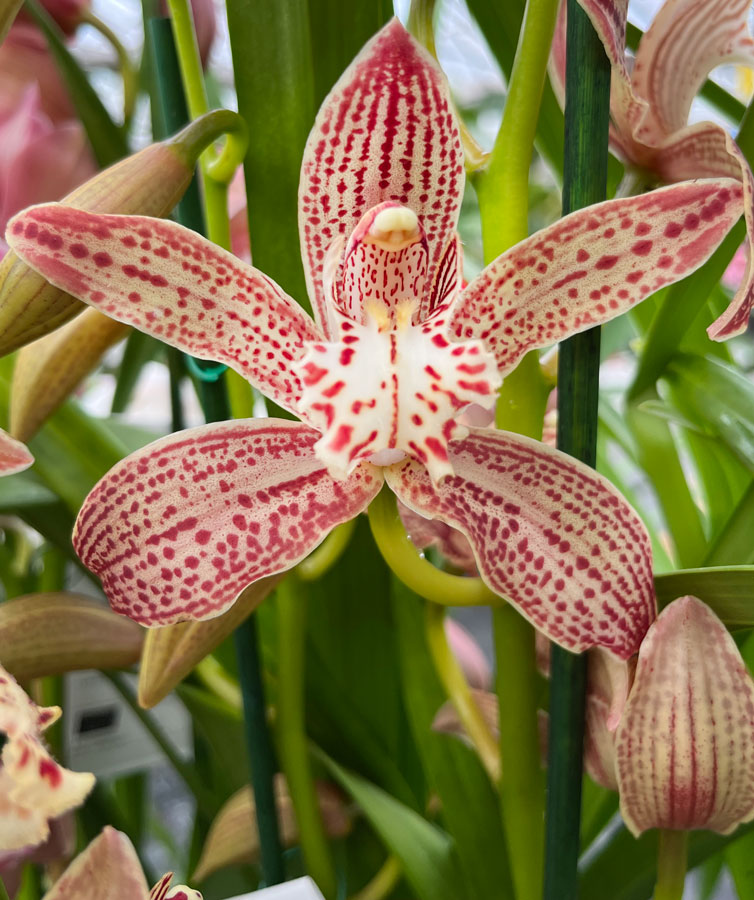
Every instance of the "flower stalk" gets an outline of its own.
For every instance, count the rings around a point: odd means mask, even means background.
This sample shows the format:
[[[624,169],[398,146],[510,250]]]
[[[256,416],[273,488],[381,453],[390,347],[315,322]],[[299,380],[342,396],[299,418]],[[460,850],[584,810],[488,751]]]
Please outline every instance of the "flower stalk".
[[[545,900],[570,900],[578,894],[577,864],[579,845],[585,690],[586,680],[586,659],[552,645],[545,863]],[[606,192],[610,81],[610,65],[601,43],[586,15],[575,0],[568,0],[568,60],[566,80],[566,134],[564,168],[563,213],[603,200]],[[592,466],[596,457],[599,353],[600,339],[597,327],[564,341],[560,347],[558,379],[558,447]]]
[[[661,829],[659,835],[657,880],[654,895],[654,900],[682,900],[687,866],[688,831]]]

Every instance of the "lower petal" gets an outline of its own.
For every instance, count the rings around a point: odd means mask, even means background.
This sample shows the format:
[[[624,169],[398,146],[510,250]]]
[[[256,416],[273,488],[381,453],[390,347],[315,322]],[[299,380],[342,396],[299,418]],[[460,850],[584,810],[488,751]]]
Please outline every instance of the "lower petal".
[[[450,458],[455,474],[434,487],[423,467],[409,460],[386,469],[386,479],[401,501],[425,517],[438,518],[462,532],[472,544],[480,574],[491,589],[508,600],[551,640],[576,653],[599,645],[624,660],[634,654],[655,615],[651,550],[648,534],[636,512],[606,479],[572,458],[537,441],[506,432],[474,430],[465,440],[450,444]]]
[[[381,487],[382,477],[376,468],[363,463],[341,482],[332,478],[312,450],[320,434],[302,423],[273,419],[251,419],[212,424],[171,435],[140,450],[120,462],[95,486],[82,507],[74,533],[74,547],[86,566],[100,577],[113,609],[146,625],[164,625],[183,620],[212,618],[227,609],[247,585],[263,577],[288,570],[311,552],[335,526],[364,510]]]

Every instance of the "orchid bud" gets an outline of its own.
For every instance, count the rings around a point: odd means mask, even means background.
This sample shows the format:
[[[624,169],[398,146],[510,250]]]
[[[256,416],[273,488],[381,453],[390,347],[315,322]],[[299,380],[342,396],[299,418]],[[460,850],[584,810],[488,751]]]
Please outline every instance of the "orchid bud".
[[[650,627],[640,649],[634,682],[616,733],[616,763],[622,815],[627,827],[635,836],[650,828],[678,830],[705,829],[727,834],[754,818],[754,683],[731,636],[713,611],[699,599],[687,595],[669,604]]]
[[[254,797],[251,787],[247,786],[236,793],[225,803],[212,823],[193,879],[199,883],[219,869],[231,865],[253,863],[258,861],[260,852],[259,837],[256,826]],[[342,838],[350,832],[352,825],[352,818],[341,794],[333,785],[322,781],[316,781],[315,788],[326,834],[332,838]],[[282,842],[287,847],[293,846],[298,840],[298,829],[291,798],[282,774],[275,779],[275,792]]]
[[[127,667],[139,660],[145,631],[131,620],[113,613],[109,608],[86,596],[72,593],[59,592],[34,594],[18,597],[0,604],[0,645],[3,649],[3,665],[17,678],[23,680],[83,669],[109,669]]]
[[[165,216],[171,211],[190,183],[198,156],[211,140],[218,136],[218,129],[212,130],[212,117],[219,115],[216,111],[195,121],[176,136],[164,142],[153,144],[97,174],[63,199],[65,205],[96,212],[141,213],[154,216]],[[0,263],[0,355],[6,354],[26,343],[52,331],[84,309],[85,305],[67,293],[53,286],[10,251]],[[70,264],[75,267],[75,255]]]

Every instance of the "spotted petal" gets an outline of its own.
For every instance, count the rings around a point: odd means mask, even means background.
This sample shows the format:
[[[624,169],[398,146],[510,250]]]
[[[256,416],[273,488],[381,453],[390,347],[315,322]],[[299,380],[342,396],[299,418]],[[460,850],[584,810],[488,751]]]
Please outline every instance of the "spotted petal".
[[[716,615],[702,601],[687,595],[666,607],[648,632],[640,650],[635,680],[616,736],[617,767],[623,819],[635,836],[649,828],[682,829],[704,828],[726,834],[754,817],[754,685],[734,642]]]
[[[301,423],[272,419],[233,421],[194,428],[159,440],[121,461],[97,484],[84,503],[74,530],[74,545],[85,566],[100,576],[113,609],[147,625],[162,625],[188,619],[206,619],[223,613],[250,582],[291,568],[315,548],[335,526],[354,517],[365,508],[381,487],[382,477],[376,468],[364,463],[345,481],[334,481],[312,451],[319,434]]]
[[[635,511],[606,479],[564,454],[538,442],[509,433],[474,429],[464,441],[450,445],[450,458],[455,474],[434,487],[424,468],[409,460],[386,469],[386,479],[401,501],[423,516],[440,519],[465,534],[474,550],[480,574],[491,589],[508,600],[550,639],[575,652],[601,646],[624,660],[635,653],[655,613],[650,542],[646,530]]]
[[[646,111],[635,127],[634,137],[640,141],[651,144],[686,125],[692,101],[712,69],[725,63],[738,62],[749,66],[754,64],[754,42],[748,28],[751,0],[665,0],[639,44],[632,74],[633,93],[647,101]]]
[[[24,470],[33,464],[34,458],[23,443],[13,438],[0,428],[0,476],[13,474]]]
[[[327,315],[322,274],[327,248],[341,236],[348,237],[365,211],[385,200],[394,200],[414,210],[425,230],[429,248],[428,282],[433,283],[435,271],[457,222],[464,181],[463,153],[444,75],[429,54],[411,36],[395,18],[365,46],[322,104],[305,149],[299,192],[299,223],[302,252],[309,293],[319,326],[327,331]]]
[[[743,188],[732,179],[712,179],[670,186],[638,197],[609,201],[577,211],[519,243],[490,264],[461,294],[453,309],[451,327],[457,338],[480,337],[495,355],[502,374],[509,372],[529,349],[549,345],[568,336],[613,319],[665,285],[680,280],[705,262],[741,214]]]
[[[9,222],[8,240],[20,257],[49,281],[110,316],[146,332],[194,356],[228,364],[282,406],[299,414],[301,386],[290,365],[302,354],[303,342],[321,337],[310,317],[267,276],[191,231],[171,222],[142,217],[100,216],[56,204],[31,207]]]

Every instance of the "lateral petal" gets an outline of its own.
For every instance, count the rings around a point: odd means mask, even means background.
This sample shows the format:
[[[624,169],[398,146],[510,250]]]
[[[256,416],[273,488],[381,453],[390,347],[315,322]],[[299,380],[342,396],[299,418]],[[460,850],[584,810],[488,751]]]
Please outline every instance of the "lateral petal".
[[[486,267],[461,294],[452,311],[451,330],[458,338],[480,337],[495,356],[503,375],[509,373],[528,350],[552,344],[566,337],[615,318],[663,286],[680,280],[705,262],[742,213],[743,187],[731,179],[723,178],[677,184],[635,197],[608,201],[574,212],[514,246]]]
[[[652,143],[686,125],[692,101],[710,72],[720,64],[737,62],[749,66],[754,64],[754,42],[748,28],[748,18],[751,7],[751,0],[665,0],[639,44],[632,74],[632,83],[635,94],[647,101],[646,110],[635,128],[634,138],[645,143]]]
[[[164,625],[183,620],[213,618],[228,608],[247,585],[265,576],[288,570],[313,550],[335,526],[354,517],[366,507],[382,486],[382,476],[375,467],[363,463],[345,480],[334,481],[312,450],[320,434],[301,423],[274,419],[247,419],[207,425],[170,435],[126,457],[101,479],[84,502],[74,530],[74,547],[86,566],[100,577],[113,609],[146,625]]]
[[[290,366],[302,353],[304,342],[322,338],[314,323],[288,295],[267,276],[188,229],[168,221],[135,216],[97,215],[55,203],[26,209],[8,224],[8,242],[22,259],[52,283],[104,312],[196,357],[226,363],[280,405],[298,414],[302,386]]]
[[[302,254],[309,293],[319,326],[327,333],[328,321],[322,271],[327,250],[339,236],[348,236],[364,213],[383,201],[393,200],[413,210],[425,230],[429,248],[428,284],[434,281],[434,273],[457,222],[464,182],[463,152],[445,77],[433,59],[408,33],[397,19],[393,19],[365,46],[331,91],[320,109],[305,149],[299,191],[299,224]]]
[[[24,444],[12,437],[0,428],[0,476],[13,474],[25,470],[34,463],[34,458]]]
[[[651,550],[647,531],[635,511],[607,480],[583,464],[539,442],[507,432],[474,429],[466,439],[449,445],[453,474],[434,487],[425,469],[409,459],[385,469],[386,479],[401,501],[424,517],[438,518],[465,534],[473,549],[481,576],[492,590],[504,597],[550,639],[576,653],[599,645],[624,660],[635,653],[655,613]]]
[[[648,828],[683,829],[702,828],[729,834],[741,823],[754,819],[754,684],[728,631],[706,604],[688,595],[669,604],[651,627],[640,649],[635,680],[616,735],[616,756],[622,815],[627,826],[636,836]]]

